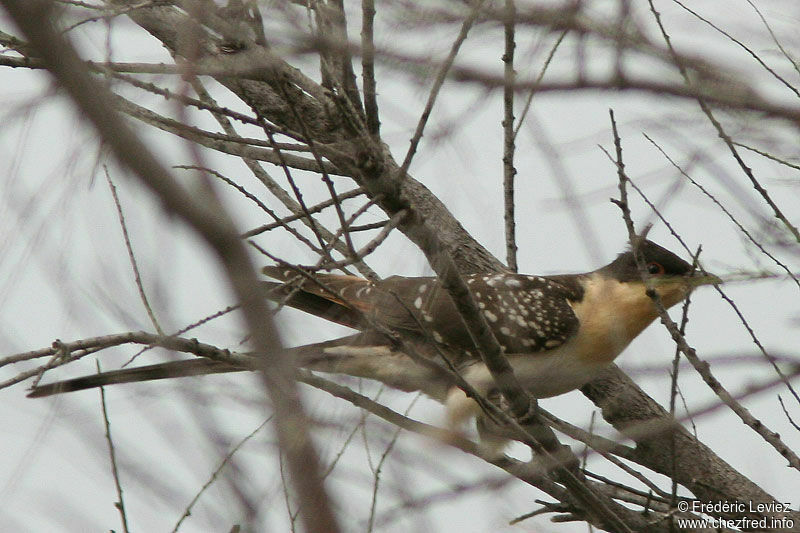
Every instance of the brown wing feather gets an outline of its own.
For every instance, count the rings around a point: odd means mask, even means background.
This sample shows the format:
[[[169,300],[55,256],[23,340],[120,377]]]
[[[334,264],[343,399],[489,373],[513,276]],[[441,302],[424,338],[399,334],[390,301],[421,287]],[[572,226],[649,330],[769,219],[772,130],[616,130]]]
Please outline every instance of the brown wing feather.
[[[262,272],[268,276],[283,282],[282,284],[265,282],[268,297],[274,301],[283,302],[293,308],[357,329],[363,329],[363,314],[373,308],[367,297],[373,288],[368,280],[354,276],[325,274],[314,275],[319,284],[302,276],[295,270],[276,266],[263,268]]]

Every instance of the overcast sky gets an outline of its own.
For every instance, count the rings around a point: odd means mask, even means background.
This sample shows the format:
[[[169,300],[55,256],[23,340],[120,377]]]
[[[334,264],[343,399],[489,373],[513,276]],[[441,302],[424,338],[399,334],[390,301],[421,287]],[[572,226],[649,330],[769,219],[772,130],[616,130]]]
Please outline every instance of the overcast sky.
[[[0,67],[0,356],[47,347],[54,341],[152,328],[138,296],[103,166],[116,184],[145,285],[165,329],[175,331],[234,303],[214,260],[187,228],[164,215],[158,204],[99,150],[95,135],[40,72]],[[711,201],[679,175],[643,134],[650,136],[756,234],[775,221],[693,103],[638,94],[574,92],[537,95],[517,142],[517,227],[520,271],[541,274],[588,271],[603,265],[624,249],[628,237],[617,207],[607,200],[618,195],[616,169],[599,146],[614,152],[608,110],[613,107],[619,124],[628,174],[659,207],[690,248],[703,247],[702,260],[707,270],[721,275],[771,266]],[[257,379],[245,374],[107,388],[106,392],[133,531],[169,530],[230,447],[269,417]],[[0,416],[4,422],[0,465],[0,531],[95,531],[119,528],[97,390],[34,401],[24,398],[27,383],[1,390]],[[508,521],[535,508],[540,492],[519,482],[493,487],[505,478],[499,469],[416,436],[402,435],[383,474],[378,514],[384,531],[503,531]],[[449,81],[444,88],[410,172],[440,198],[473,236],[503,260],[501,93]],[[734,311],[711,287],[694,295],[687,338],[704,358],[728,358],[712,368],[731,392],[773,377]],[[781,457],[724,409],[694,421],[699,439],[771,494],[796,506],[800,485]],[[789,279],[732,284],[725,288],[767,350],[793,358],[800,341],[797,285]],[[658,2],[680,50],[709,54],[767,94],[797,105],[744,51],[666,1]],[[381,67],[378,80],[384,139],[401,161],[425,101],[431,80],[421,86],[407,74]],[[331,487],[348,530],[363,531],[368,510],[350,508],[350,501],[369,502],[373,479],[368,465],[379,460],[383,447],[366,447],[358,433],[333,473]],[[242,448],[240,484],[263,495],[271,511],[262,521],[276,532],[287,528],[274,440],[268,427]],[[675,350],[665,329],[656,323],[635,340],[618,361],[650,395],[666,406],[669,396],[668,367]],[[693,2],[718,24],[747,42],[798,87],[798,74],[778,54],[747,2],[736,0],[721,13],[717,1]],[[348,404],[304,387],[309,413],[326,424],[316,439],[325,462],[333,460],[362,415]],[[181,531],[225,531],[242,515],[223,480],[202,500]],[[748,152],[746,162],[796,225],[800,208],[797,174]],[[376,251],[368,263],[381,275],[430,275],[424,256],[398,232]],[[734,116],[740,140],[757,140],[797,163],[797,131],[754,115]],[[170,62],[169,56],[150,38],[124,20],[115,22],[112,58],[122,61]],[[746,400],[745,405],[796,449],[800,438],[781,410],[775,394],[780,392],[795,419],[800,419],[800,406],[784,389]],[[347,330],[297,312],[279,314],[282,339],[289,346],[331,338]],[[778,1],[757,3],[788,50],[799,56],[797,5]],[[193,331],[190,337],[232,349],[241,348],[242,328],[236,317],[223,317]],[[386,390],[380,400],[419,419],[441,424],[443,408],[428,399]],[[137,123],[143,137],[167,165],[191,164],[193,157],[186,144]],[[542,403],[547,409],[585,428],[596,408],[577,391]],[[464,62],[498,61],[503,34],[480,26],[467,42]],[[655,223],[649,238],[689,258],[666,228],[632,191],[633,214],[637,224]],[[522,36],[518,51],[522,76],[537,72],[555,37],[540,41]],[[266,195],[238,159],[203,150],[204,163]],[[400,521],[398,502],[450,491],[480,479],[488,484],[433,504]],[[690,410],[705,406],[716,398],[689,367],[681,376],[681,387]],[[309,263],[312,259],[289,235],[275,232],[259,242],[288,260]],[[95,23],[76,31],[86,58],[103,59],[107,51],[103,26]],[[243,230],[265,223],[262,213],[229,190],[221,188]],[[407,49],[447,50],[453,32],[416,34]],[[507,530],[585,531],[585,525],[553,525],[543,517]],[[128,347],[102,353],[98,359],[106,370],[120,366],[138,350]],[[94,372],[93,357],[47,375],[51,380]],[[390,440],[394,428],[369,417],[367,424],[373,444]],[[174,114],[174,104],[124,88],[144,105]],[[554,79],[568,74],[575,51],[567,46],[553,68]],[[796,272],[800,256],[771,247]],[[322,189],[306,183],[309,204],[325,198]],[[210,117],[192,112],[193,124],[215,130]],[[26,366],[0,367],[0,379],[10,378]],[[140,364],[164,359],[164,352],[144,354]],[[611,438],[618,434],[599,421],[596,431]],[[375,208],[365,216],[363,223],[383,220]],[[641,61],[632,67],[646,73],[653,65]],[[0,17],[0,31],[13,32],[6,18]],[[377,385],[362,383],[363,391],[377,395]],[[348,180],[338,177],[340,191],[354,187]]]

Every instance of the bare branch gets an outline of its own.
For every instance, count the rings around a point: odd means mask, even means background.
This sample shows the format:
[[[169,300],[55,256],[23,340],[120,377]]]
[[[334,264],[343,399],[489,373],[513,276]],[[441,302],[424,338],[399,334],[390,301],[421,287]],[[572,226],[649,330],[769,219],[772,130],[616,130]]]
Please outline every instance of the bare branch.
[[[517,250],[515,225],[514,178],[517,172],[514,166],[515,139],[514,124],[514,86],[516,74],[514,70],[515,30],[515,22],[514,17],[516,9],[514,0],[506,0],[507,19],[505,23],[505,51],[503,57],[506,84],[504,88],[504,118],[502,123],[504,135],[503,169],[504,175],[503,184],[505,208],[504,212],[507,265],[511,271],[518,272],[518,267],[516,254]]]
[[[771,208],[774,214],[791,233],[796,240],[800,243],[800,231],[788,219],[774,201],[768,192],[756,178],[752,170],[744,161],[739,154],[731,138],[723,128],[719,121],[715,118],[705,96],[698,92],[696,98],[699,105],[719,135],[728,147],[732,156],[750,181],[754,188]],[[675,64],[680,71],[688,87],[692,88],[693,84],[683,63],[672,47],[670,38],[661,20],[660,13],[655,9],[652,0],[648,0],[652,12],[667,46],[673,56]]]
[[[400,167],[400,175],[404,176],[409,169],[411,163],[423,134],[424,129],[432,111],[434,103],[445,80],[448,75],[458,53],[470,30],[477,19],[484,2],[484,0],[477,0],[472,7],[469,14],[463,22],[459,33],[452,45],[448,56],[441,66],[432,86],[424,109],[417,124],[416,129],[412,138],[404,160]]]
[[[199,205],[185,193],[127,125],[115,113],[112,98],[107,89],[94,81],[86,71],[70,43],[51,25],[54,15],[50,2],[35,0],[24,2],[17,0],[2,0],[3,5],[47,63],[48,68],[109,145],[117,158],[160,198],[166,208],[179,215],[199,233],[215,253],[228,274],[230,283],[240,301],[256,350],[265,356],[263,377],[274,407],[278,437],[287,452],[296,486],[308,501],[304,518],[309,531],[338,531],[338,525],[330,507],[326,493],[317,477],[319,468],[315,450],[305,433],[306,424],[302,406],[291,378],[291,364],[284,355],[265,303],[249,296],[258,280],[243,245],[239,241],[239,233],[209,189],[207,196],[208,205]]]
[[[112,473],[118,500],[115,503],[115,507],[119,510],[122,526],[123,533],[129,533],[127,515],[124,502],[122,485],[120,479],[116,457],[115,445],[111,435],[110,422],[106,403],[104,387],[100,387],[99,391],[105,431],[105,437],[107,442]],[[98,374],[102,371],[99,362],[95,362]]]
[[[374,0],[362,0],[362,29],[361,33],[362,61],[362,72],[365,114],[369,133],[376,136],[380,135],[380,119],[378,110],[375,71],[374,17],[376,13],[374,4]]]
[[[758,434],[787,460],[793,468],[800,470],[800,458],[780,439],[780,435],[766,427],[761,421],[757,419],[729,393],[711,373],[710,366],[699,358],[696,352],[688,343],[668,314],[657,293],[652,287],[649,275],[644,263],[637,255],[637,265],[644,281],[648,287],[648,293],[660,315],[661,321],[669,332],[678,349],[684,354],[709,387],[742,421]],[[625,173],[622,157],[621,141],[617,131],[612,110],[611,117],[617,156],[616,160],[619,179],[620,199],[617,203],[621,210],[632,244],[637,237],[630,214],[625,187],[628,179]]]
[[[151,307],[142,283],[141,277],[135,255],[133,251],[123,213],[121,205],[115,185],[112,181],[107,168],[104,167],[105,175],[110,188],[117,211],[118,216],[123,233],[124,240],[133,271],[137,288],[141,299],[150,320],[158,334],[162,336],[165,335]]]

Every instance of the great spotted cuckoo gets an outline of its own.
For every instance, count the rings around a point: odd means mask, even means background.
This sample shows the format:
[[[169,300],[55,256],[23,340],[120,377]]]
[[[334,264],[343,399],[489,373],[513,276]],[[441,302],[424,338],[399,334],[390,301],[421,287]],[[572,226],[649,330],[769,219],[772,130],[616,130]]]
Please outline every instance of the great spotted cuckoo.
[[[405,391],[419,390],[446,404],[451,422],[458,423],[477,413],[477,405],[440,372],[415,360],[387,340],[386,330],[398,333],[425,358],[439,362],[447,356],[450,368],[459,372],[481,394],[494,392],[493,378],[477,356],[472,339],[451,298],[435,277],[392,277],[376,282],[349,275],[314,274],[312,280],[291,268],[266,267],[264,273],[282,283],[265,282],[267,298],[360,331],[356,335],[291,349],[298,365],[317,371],[341,373],[374,379]],[[628,250],[604,267],[587,273],[539,276],[502,272],[464,276],[470,292],[513,368],[518,381],[535,399],[555,396],[580,387],[609,365],[638,334],[658,316],[657,308],[639,270],[633,250]],[[113,371],[34,387],[29,396],[38,397],[112,384],[250,369],[200,358]],[[715,275],[698,275],[689,263],[649,240],[641,239],[635,244],[652,286],[666,309],[683,300],[696,286],[721,282]]]

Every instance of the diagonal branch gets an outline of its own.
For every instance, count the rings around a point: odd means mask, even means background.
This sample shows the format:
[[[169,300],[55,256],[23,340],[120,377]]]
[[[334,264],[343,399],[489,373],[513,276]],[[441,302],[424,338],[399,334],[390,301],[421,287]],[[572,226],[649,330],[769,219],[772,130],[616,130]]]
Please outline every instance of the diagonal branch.
[[[454,42],[447,57],[440,67],[433,85],[431,89],[424,109],[421,115],[400,170],[402,176],[409,170],[411,162],[415,154],[434,104],[441,88],[453,64],[462,44],[466,39],[468,33],[476,21],[485,0],[477,0],[471,10],[469,14],[462,24],[459,34]]]
[[[308,425],[293,378],[293,368],[282,348],[266,304],[261,298],[251,298],[253,288],[258,285],[258,278],[236,228],[210,187],[206,187],[206,204],[200,204],[179,185],[116,112],[109,91],[90,76],[71,44],[53,25],[56,16],[51,2],[39,0],[1,0],[6,10],[47,64],[50,71],[103,138],[116,158],[146,185],[170,212],[177,214],[193,228],[216,254],[242,307],[254,347],[262,356],[262,376],[274,408],[278,441],[288,458],[296,488],[306,502],[303,517],[308,530],[321,533],[338,531],[339,527],[319,477],[320,468],[315,449],[307,433]]]

